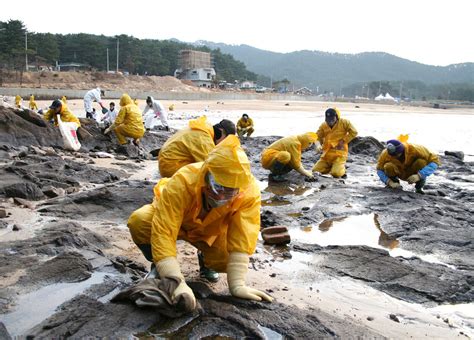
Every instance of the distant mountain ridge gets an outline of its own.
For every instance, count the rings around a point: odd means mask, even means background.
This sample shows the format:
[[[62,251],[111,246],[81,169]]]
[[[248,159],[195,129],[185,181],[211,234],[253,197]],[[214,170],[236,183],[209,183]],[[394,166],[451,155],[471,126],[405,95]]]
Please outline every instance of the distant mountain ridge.
[[[198,41],[193,44],[200,46],[206,46],[213,49],[219,48],[223,53],[231,54],[234,58],[243,62],[250,71],[278,80],[286,78],[297,86],[306,86],[312,89],[319,87],[319,91],[338,91],[340,88],[351,84],[382,80],[393,81],[417,80],[427,84],[464,83],[474,84],[474,63],[470,62],[450,65],[442,67],[423,64],[405,59],[383,52],[367,52],[356,54],[344,54],[305,50],[288,53],[280,53],[263,50],[247,45],[229,45],[222,43],[215,43],[207,41]]]

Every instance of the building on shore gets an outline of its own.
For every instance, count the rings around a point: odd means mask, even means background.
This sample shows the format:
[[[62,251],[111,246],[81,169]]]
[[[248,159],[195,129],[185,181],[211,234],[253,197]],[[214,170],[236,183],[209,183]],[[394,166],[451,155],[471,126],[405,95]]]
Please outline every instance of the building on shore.
[[[174,75],[176,78],[190,81],[197,86],[202,87],[212,87],[216,74],[212,64],[212,58],[210,53],[206,52],[190,50],[181,50],[179,56],[179,68],[175,70]]]

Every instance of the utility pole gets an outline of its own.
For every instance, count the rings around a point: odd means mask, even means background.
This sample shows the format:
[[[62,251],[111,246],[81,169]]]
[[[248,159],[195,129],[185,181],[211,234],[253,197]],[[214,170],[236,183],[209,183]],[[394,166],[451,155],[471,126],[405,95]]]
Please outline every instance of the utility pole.
[[[106,49],[107,53],[107,74],[109,71],[109,49],[108,48]]]
[[[400,82],[400,93],[399,97],[400,99],[400,103],[402,100],[402,88],[403,82]]]
[[[118,73],[119,69],[119,41],[117,37],[117,54],[116,69],[116,73]]]
[[[28,50],[27,43],[27,31],[25,31],[25,67],[27,72],[28,70],[28,61],[27,48]]]

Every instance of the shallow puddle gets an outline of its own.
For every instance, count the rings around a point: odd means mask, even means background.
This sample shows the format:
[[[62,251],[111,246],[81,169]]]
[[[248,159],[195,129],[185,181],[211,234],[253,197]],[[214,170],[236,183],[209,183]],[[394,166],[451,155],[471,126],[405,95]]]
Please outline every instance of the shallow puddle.
[[[291,203],[290,201],[277,196],[274,196],[272,197],[261,201],[261,205],[264,206],[277,206],[290,205]]]
[[[47,286],[21,296],[16,303],[16,306],[13,312],[1,316],[1,319],[11,336],[20,336],[25,334],[31,328],[52,315],[58,306],[67,301],[80,294],[93,285],[102,283],[105,277],[112,275],[109,273],[94,272],[89,279],[81,282],[67,283],[60,283]]]
[[[417,254],[399,247],[401,243],[395,238],[390,236],[383,231],[378,220],[377,214],[365,214],[324,220],[317,226],[309,225],[291,229],[289,231],[292,240],[296,240],[303,243],[312,244],[317,244],[321,246],[337,245],[342,246],[347,246],[351,245],[360,246],[365,246],[387,250],[392,257],[402,256],[408,258],[417,256],[424,261],[432,263],[442,264],[451,268],[455,268],[438,260],[435,256],[430,254],[424,255]]]

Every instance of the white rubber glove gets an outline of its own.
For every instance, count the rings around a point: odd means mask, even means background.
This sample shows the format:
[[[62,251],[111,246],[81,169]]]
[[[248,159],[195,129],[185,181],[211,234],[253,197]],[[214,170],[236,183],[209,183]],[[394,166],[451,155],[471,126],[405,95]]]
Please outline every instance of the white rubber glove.
[[[179,299],[183,298],[186,309],[191,310],[195,309],[196,305],[195,297],[190,287],[186,283],[183,275],[180,269],[179,263],[176,257],[167,257],[156,263],[156,267],[161,278],[170,277],[176,277],[181,279],[181,282],[172,294],[171,298],[174,303],[178,303]]]
[[[389,187],[393,189],[397,189],[401,188],[401,184],[398,182],[394,181],[390,179],[388,179],[387,183],[386,183]]]
[[[239,298],[258,301],[265,300],[270,302],[274,299],[270,297],[270,296],[263,292],[246,286],[245,283],[245,279],[248,269],[249,257],[246,253],[232,252],[229,256],[229,260],[227,266],[227,278],[229,289],[232,295]]]
[[[421,180],[421,179],[420,175],[416,174],[412,175],[407,178],[407,182],[410,184],[413,184]]]
[[[322,150],[322,146],[320,142],[318,141],[317,140],[314,144],[314,146],[316,153],[320,153]]]
[[[301,164],[300,168],[296,169],[299,173],[309,178],[314,178],[313,174],[311,174],[313,173],[305,169],[304,168]]]

